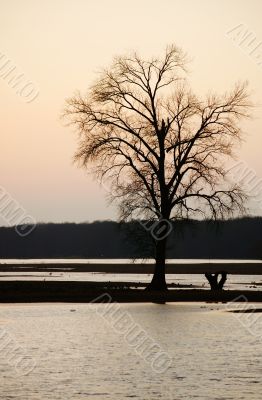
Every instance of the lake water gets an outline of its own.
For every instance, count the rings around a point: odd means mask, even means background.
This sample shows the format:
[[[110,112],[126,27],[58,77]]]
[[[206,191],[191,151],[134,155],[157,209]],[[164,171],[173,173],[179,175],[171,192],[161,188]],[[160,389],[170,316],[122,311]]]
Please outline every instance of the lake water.
[[[0,280],[43,280],[48,281],[52,280],[63,281],[98,281],[109,282],[107,281],[116,282],[135,282],[150,283],[152,276],[149,274],[123,274],[101,273],[91,273],[87,272],[83,273],[75,273],[55,272],[51,274],[50,273],[36,272],[31,272],[11,273],[0,273]],[[262,276],[260,275],[245,276],[237,275],[228,275],[227,281],[224,287],[225,289],[244,290],[249,289],[262,290]],[[170,274],[166,276],[166,281],[169,283],[176,283],[182,285],[191,285],[198,286],[205,289],[211,289],[204,275],[189,274],[185,275],[181,274],[177,275]]]
[[[262,313],[231,313],[226,310],[233,308],[233,304],[214,304],[170,303],[165,305],[151,304],[40,304],[0,305],[0,399],[7,400],[76,400],[80,399],[113,400],[131,399],[152,400],[156,399],[173,400],[189,400],[193,399],[206,400],[262,400],[262,368],[261,361],[262,327]],[[134,325],[146,340],[153,344],[153,352],[148,356],[140,349],[139,335],[132,339],[132,329]],[[159,354],[166,356],[166,363],[159,364]]]
[[[131,263],[133,260],[111,259],[46,259],[28,260],[6,259],[2,259],[0,263],[7,264],[18,264],[22,267],[23,265],[28,266],[32,264],[43,265],[43,264],[54,263],[58,266],[62,263],[67,263],[69,268],[69,272],[36,272],[34,271],[26,272],[21,268],[21,272],[2,272],[0,267],[0,280],[40,280],[79,281],[110,281],[114,282],[121,281],[150,283],[152,275],[148,274],[123,274],[83,272],[70,272],[70,265],[75,263],[82,264],[91,263],[89,264],[104,263],[112,264]],[[248,289],[262,290],[262,275],[233,275],[229,274],[225,285],[225,289],[243,290]],[[209,289],[210,287],[204,275],[192,274],[166,274],[167,283],[178,283],[182,285],[194,285]],[[193,263],[206,262],[206,263],[219,261],[220,262],[228,262],[228,260],[179,260],[180,263]],[[262,261],[254,260],[229,260],[236,263],[246,262],[251,263],[260,263],[262,268]],[[169,259],[166,263],[172,263],[179,261]],[[153,260],[146,260],[147,263],[153,263]],[[143,260],[135,260],[139,263]]]

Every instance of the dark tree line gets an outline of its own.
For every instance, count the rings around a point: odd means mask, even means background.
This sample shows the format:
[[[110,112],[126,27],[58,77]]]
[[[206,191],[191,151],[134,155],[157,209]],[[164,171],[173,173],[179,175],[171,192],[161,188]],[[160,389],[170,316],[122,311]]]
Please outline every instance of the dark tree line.
[[[150,243],[150,236],[139,223],[121,223],[105,221],[100,222],[77,224],[68,223],[62,224],[39,224],[29,236],[23,238],[18,235],[13,227],[8,228],[0,227],[0,258],[133,258],[154,257],[153,249]],[[244,218],[234,220],[222,221],[215,223],[211,221],[180,221],[170,235],[167,246],[167,258],[216,258],[255,259],[262,258],[262,218]],[[129,235],[131,230],[133,234]]]

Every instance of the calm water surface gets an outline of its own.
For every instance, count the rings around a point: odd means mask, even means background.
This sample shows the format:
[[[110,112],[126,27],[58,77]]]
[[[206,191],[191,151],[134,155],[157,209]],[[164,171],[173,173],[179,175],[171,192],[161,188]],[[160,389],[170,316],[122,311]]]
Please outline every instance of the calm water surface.
[[[41,265],[51,263],[55,263],[59,266],[60,263],[68,263],[69,272],[36,272],[32,270],[31,272],[24,272],[22,268],[20,272],[4,272],[0,270],[0,280],[39,280],[78,281],[109,281],[114,282],[121,281],[150,283],[152,276],[149,274],[124,274],[85,272],[70,272],[70,264],[77,263],[83,264],[90,263],[94,265],[102,262],[106,264],[130,263],[135,262],[129,259],[125,260],[119,259],[36,259],[27,260],[11,259],[1,259],[1,263],[6,264],[18,264],[22,267],[24,265],[29,266],[32,264],[37,264]],[[248,289],[262,290],[262,275],[233,275],[229,274],[225,285],[225,289],[245,290]],[[210,287],[204,275],[192,274],[167,274],[166,279],[168,283],[178,283],[182,285],[196,285],[204,288],[209,289]],[[187,263],[190,261],[192,264],[202,262],[206,263],[219,261],[220,262],[228,262],[229,260],[205,260],[193,259],[194,260],[181,259],[178,263]],[[255,263],[262,262],[257,260],[230,260],[231,263],[240,263],[244,262]],[[166,263],[173,263],[179,260],[169,259]],[[146,260],[147,263],[153,263],[153,260]],[[136,260],[137,263],[143,260]]]
[[[0,371],[1,375],[0,388],[0,399],[38,400],[115,399],[131,399],[152,400],[156,399],[175,400],[191,399],[208,400],[236,399],[257,400],[262,398],[262,374],[261,355],[262,333],[262,313],[236,314],[227,312],[228,305],[180,303],[170,303],[165,305],[147,304],[115,305],[119,312],[130,317],[171,358],[171,364],[165,373],[160,373],[152,369],[151,365],[130,345],[125,336],[114,328],[114,319],[104,312],[107,306],[103,304],[52,304],[0,305]],[[18,347],[22,345],[25,356],[35,361],[36,367],[24,377],[11,365],[3,351],[3,335],[13,337]]]
[[[124,274],[102,273],[92,273],[88,272],[80,273],[54,272],[50,274],[49,272],[19,272],[7,273],[0,273],[0,280],[17,280],[21,281],[25,280],[66,281],[83,281],[112,282],[134,282],[149,283],[153,276],[149,274]],[[249,290],[253,289],[262,291],[262,276],[260,275],[245,276],[237,275],[228,275],[227,281],[224,287],[225,289],[240,290]],[[191,274],[169,274],[165,276],[168,283],[174,283],[182,285],[194,285],[206,289],[211,289],[204,275]]]

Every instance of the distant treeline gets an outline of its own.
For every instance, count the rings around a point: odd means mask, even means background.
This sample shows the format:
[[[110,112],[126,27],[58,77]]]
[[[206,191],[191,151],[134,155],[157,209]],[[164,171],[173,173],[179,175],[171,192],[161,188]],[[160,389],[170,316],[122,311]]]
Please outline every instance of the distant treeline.
[[[73,223],[53,224],[55,223],[39,224],[27,237],[20,237],[14,227],[0,227],[0,258],[141,258],[153,256],[153,249],[150,237],[150,225],[145,223],[145,227],[138,222],[122,223],[109,221],[77,224]],[[246,218],[215,222],[209,221],[180,221],[173,224],[173,229],[168,239],[168,258],[257,259],[262,259],[262,218],[257,217],[253,218]]]

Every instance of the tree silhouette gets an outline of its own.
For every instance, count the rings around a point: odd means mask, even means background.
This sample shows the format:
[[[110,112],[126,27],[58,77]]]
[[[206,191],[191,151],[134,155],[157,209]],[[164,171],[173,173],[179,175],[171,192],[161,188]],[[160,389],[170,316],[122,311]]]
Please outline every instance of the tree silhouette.
[[[211,94],[204,100],[197,98],[188,87],[185,78],[186,55],[174,45],[167,48],[163,58],[153,58],[147,62],[135,53],[130,56],[116,57],[109,69],[103,70],[96,81],[90,88],[85,97],[79,93],[67,100],[65,115],[69,122],[75,124],[79,133],[79,143],[75,158],[81,166],[90,168],[100,181],[110,189],[110,199],[118,203],[121,220],[130,220],[136,218],[158,221],[158,226],[151,231],[155,246],[155,272],[148,288],[166,290],[165,271],[167,237],[170,230],[170,221],[183,218],[200,217],[222,218],[235,212],[244,210],[243,203],[245,195],[239,186],[229,181],[225,164],[225,158],[233,156],[234,145],[241,139],[241,131],[237,122],[243,117],[247,117],[250,105],[245,84],[236,84],[233,90],[221,96]]]

